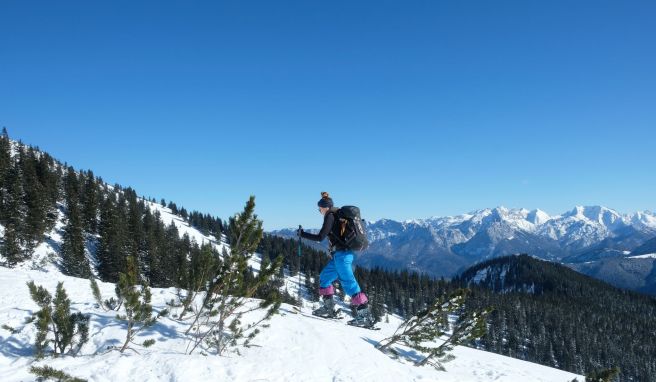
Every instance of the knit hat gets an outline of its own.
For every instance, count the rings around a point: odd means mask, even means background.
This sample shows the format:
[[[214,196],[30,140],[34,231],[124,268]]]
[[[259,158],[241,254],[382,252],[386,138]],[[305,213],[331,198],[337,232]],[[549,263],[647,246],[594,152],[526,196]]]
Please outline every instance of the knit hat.
[[[320,207],[325,208],[332,208],[334,204],[333,205],[333,201],[330,197],[328,192],[322,192],[321,194],[322,198],[318,201],[317,205]]]

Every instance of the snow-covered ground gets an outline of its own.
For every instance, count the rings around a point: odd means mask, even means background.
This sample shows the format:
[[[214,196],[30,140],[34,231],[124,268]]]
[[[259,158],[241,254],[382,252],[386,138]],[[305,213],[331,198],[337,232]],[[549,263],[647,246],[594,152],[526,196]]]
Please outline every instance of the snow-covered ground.
[[[647,259],[651,258],[656,259],[656,253],[650,253],[652,254],[648,254],[633,256],[629,258],[636,259]]]
[[[0,268],[0,323],[21,330],[16,335],[5,329],[0,329],[0,381],[34,381],[28,370],[31,365],[48,365],[89,381],[356,381],[518,381],[570,381],[579,376],[558,370],[490,353],[463,347],[455,348],[456,360],[446,364],[447,372],[439,372],[429,366],[419,367],[390,358],[375,349],[376,343],[393,332],[399,322],[397,318],[390,316],[390,323],[380,323],[381,331],[372,331],[348,326],[341,322],[326,321],[293,313],[291,306],[283,305],[281,313],[272,319],[270,328],[264,330],[255,340],[257,346],[242,350],[242,356],[234,354],[227,356],[184,354],[189,341],[183,333],[187,326],[171,317],[164,318],[139,338],[139,342],[151,338],[157,341],[151,348],[121,354],[116,351],[106,352],[106,347],[121,344],[125,334],[125,326],[114,318],[115,312],[106,312],[96,306],[87,280],[67,277],[52,269],[48,271]],[[91,315],[90,341],[82,348],[81,356],[73,357],[48,358],[35,362],[33,347],[35,336],[35,325],[23,323],[38,309],[31,299],[26,283],[31,280],[53,292],[58,281],[63,281],[72,303],[72,309]],[[175,290],[153,288],[153,304],[156,311],[165,308],[165,302],[174,298]],[[113,284],[99,283],[103,296],[110,297],[115,289]],[[308,314],[313,307],[307,301],[302,311]]]
[[[190,239],[195,240],[200,245],[210,243],[212,243],[220,252],[223,246],[222,241],[217,241],[215,237],[203,235],[202,233],[192,226],[180,216],[173,214],[170,208],[164,207],[158,203],[153,203],[147,200],[143,200],[152,212],[158,211],[162,222],[167,226],[174,224],[178,230],[180,236],[185,234],[189,235]]]
[[[374,348],[376,343],[394,332],[400,322],[399,317],[389,317],[389,323],[379,322],[380,332],[346,326],[345,322],[326,321],[298,314],[288,305],[283,305],[279,315],[274,316],[268,329],[264,329],[254,342],[257,346],[241,350],[241,355],[231,354],[227,356],[203,355],[198,352],[186,355],[190,339],[183,334],[189,324],[175,319],[176,310],[143,333],[139,340],[154,339],[157,343],[148,349],[138,348],[139,353],[107,351],[107,347],[120,345],[125,337],[125,325],[115,319],[116,312],[104,310],[96,305],[87,280],[64,276],[56,267],[63,226],[63,215],[61,211],[56,227],[35,250],[31,259],[12,269],[0,266],[0,324],[20,330],[13,334],[7,328],[0,328],[0,382],[32,381],[36,378],[28,372],[31,365],[47,365],[90,381],[338,381],[378,382],[393,381],[518,381],[570,381],[580,376],[543,366],[465,347],[457,347],[454,352],[457,358],[446,364],[447,372],[436,371],[429,366],[415,367],[411,363],[392,359]],[[39,309],[31,299],[26,284],[30,280],[45,287],[53,294],[58,281],[63,281],[74,310],[90,315],[90,339],[77,357],[46,358],[36,362],[33,348],[36,332],[34,324],[25,324],[25,320]],[[147,202],[152,211],[157,210],[165,224],[174,223],[182,236],[186,233],[199,244],[210,242],[220,250],[225,244],[201,233],[167,208],[155,203]],[[175,289],[152,288],[155,312],[166,308],[166,302],[175,298]],[[298,293],[299,278],[287,277],[284,286],[292,295]],[[104,298],[113,296],[114,284],[98,282]],[[312,303],[304,301],[303,313],[309,315],[313,308]],[[250,262],[254,269],[259,269],[259,258],[255,255]],[[418,355],[409,349],[401,349],[411,358]],[[299,285],[304,285],[303,275]]]

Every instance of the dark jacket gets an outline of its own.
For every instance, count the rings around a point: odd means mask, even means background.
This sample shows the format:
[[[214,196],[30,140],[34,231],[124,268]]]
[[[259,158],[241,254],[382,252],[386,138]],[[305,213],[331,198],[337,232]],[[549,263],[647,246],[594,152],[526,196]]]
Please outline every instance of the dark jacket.
[[[339,224],[336,224],[337,220],[335,213],[340,208],[332,207],[325,215],[323,224],[318,234],[314,234],[302,231],[301,237],[311,240],[321,242],[328,236],[330,251],[332,252],[346,250],[347,248],[340,244],[336,239],[339,235]]]

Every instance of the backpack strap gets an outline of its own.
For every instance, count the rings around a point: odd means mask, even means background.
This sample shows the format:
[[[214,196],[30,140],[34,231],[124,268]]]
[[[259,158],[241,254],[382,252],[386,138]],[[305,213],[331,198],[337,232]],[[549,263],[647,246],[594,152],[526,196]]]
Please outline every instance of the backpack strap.
[[[328,234],[329,238],[331,238],[331,243],[337,243],[343,247],[347,247],[345,241],[335,234],[332,228],[334,228],[335,224],[341,224],[340,230],[343,234],[345,228],[344,224],[347,222],[342,222],[337,213],[340,209],[333,207],[328,213],[333,214],[334,218],[334,222],[332,227]],[[332,245],[331,246],[331,253],[332,251]]]

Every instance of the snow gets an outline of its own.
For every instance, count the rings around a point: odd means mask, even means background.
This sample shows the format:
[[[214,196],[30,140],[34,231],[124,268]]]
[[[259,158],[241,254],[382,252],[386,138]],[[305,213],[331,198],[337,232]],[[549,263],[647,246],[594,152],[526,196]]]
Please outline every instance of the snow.
[[[153,213],[156,211],[159,212],[162,222],[167,226],[174,223],[181,237],[185,234],[189,235],[190,239],[195,240],[200,245],[210,243],[217,249],[221,251],[224,245],[213,236],[204,235],[199,231],[193,227],[180,216],[173,214],[170,208],[164,207],[160,204],[151,202],[145,199],[143,200]]]
[[[0,323],[21,330],[15,334],[0,328],[0,380],[7,382],[33,380],[28,368],[33,365],[47,365],[90,381],[197,381],[210,380],[233,381],[436,381],[568,381],[578,376],[563,371],[465,347],[455,348],[456,360],[446,364],[447,372],[439,372],[428,366],[418,368],[409,363],[392,359],[374,348],[377,342],[393,333],[400,322],[399,317],[389,317],[389,323],[379,323],[381,330],[375,332],[348,326],[344,323],[325,321],[293,313],[291,306],[283,304],[280,314],[272,319],[271,326],[256,338],[257,347],[242,349],[242,355],[231,354],[225,357],[184,353],[189,341],[184,335],[187,325],[171,316],[162,319],[138,340],[155,339],[157,343],[150,348],[121,354],[116,351],[107,351],[107,347],[121,343],[125,334],[125,326],[114,318],[116,312],[107,312],[96,306],[87,280],[62,275],[55,264],[63,226],[63,215],[60,210],[59,221],[46,240],[35,249],[32,259],[12,269],[0,266]],[[34,358],[33,345],[36,333],[34,325],[24,323],[38,308],[30,297],[26,283],[31,280],[54,293],[57,282],[62,280],[72,303],[72,310],[91,315],[90,339],[78,357],[47,358],[38,362]],[[191,227],[167,208],[146,201],[153,211],[158,210],[165,224],[175,224],[181,235],[187,234],[199,243],[208,242],[220,248],[223,244]],[[166,308],[166,302],[175,298],[175,289],[152,288],[155,312]],[[298,294],[299,276],[287,276],[283,287],[294,296]],[[114,284],[98,282],[104,299],[113,296]],[[308,315],[315,306],[305,299],[303,312]],[[259,256],[254,256],[250,263],[259,270]],[[418,356],[409,349],[402,349],[406,354]],[[304,275],[300,275],[300,285],[305,285]]]
[[[646,211],[637,212],[629,216],[631,223],[635,225],[653,229],[656,229],[656,215],[654,212]]]
[[[406,232],[422,232],[416,229],[428,229],[432,236],[434,243],[447,250],[457,244],[466,243],[481,232],[490,234],[499,231],[490,238],[499,241],[510,238],[525,237],[528,233],[533,238],[554,241],[563,249],[574,250],[585,248],[622,233],[622,229],[630,227],[648,235],[656,233],[656,215],[652,212],[646,211],[629,214],[621,214],[614,210],[603,206],[577,206],[573,209],[560,215],[551,216],[540,209],[512,209],[501,206],[491,209],[487,208],[456,216],[436,217],[407,220],[400,223],[385,218],[367,225],[371,243],[394,240],[401,243],[407,236]],[[527,245],[532,242],[527,238]]]
[[[476,273],[476,275],[472,278],[472,282],[475,284],[479,284],[484,280],[487,278],[489,272],[489,268],[484,268],[480,270]]]
[[[647,259],[651,258],[656,259],[656,253],[652,253],[650,254],[646,254],[635,256],[630,257],[630,258],[635,259]]]
[[[551,219],[551,217],[545,212],[539,209],[536,209],[528,213],[527,218],[530,222],[536,225],[541,225]]]
[[[29,372],[30,366],[49,366],[90,381],[356,381],[457,381],[461,382],[472,381],[570,381],[579,376],[559,370],[466,347],[458,347],[454,350],[455,360],[446,364],[447,372],[439,372],[429,366],[415,367],[410,362],[395,360],[375,349],[375,344],[393,333],[401,321],[398,317],[390,316],[388,322],[380,322],[381,331],[372,331],[348,326],[343,322],[326,321],[293,313],[292,306],[283,304],[280,314],[273,317],[269,325],[255,340],[256,347],[241,349],[241,355],[233,354],[221,357],[215,355],[185,354],[189,339],[183,334],[189,324],[176,320],[175,311],[138,337],[139,342],[153,338],[157,343],[148,349],[138,348],[139,353],[107,351],[108,347],[123,343],[126,326],[115,319],[116,312],[104,310],[96,305],[87,280],[62,275],[56,266],[64,223],[61,208],[56,226],[36,248],[31,259],[12,269],[0,266],[0,324],[20,330],[14,334],[5,328],[0,329],[0,381],[7,382],[35,380]],[[54,293],[57,282],[62,281],[72,303],[72,310],[91,315],[89,342],[82,347],[81,355],[35,360],[33,346],[36,334],[35,326],[25,322],[38,308],[30,297],[26,283],[31,280]],[[204,235],[166,207],[144,200],[153,212],[158,211],[164,224],[175,224],[181,236],[185,234],[200,244],[209,242],[219,250],[226,245],[214,237]],[[177,294],[174,288],[152,288],[154,311],[161,311]],[[287,275],[283,287],[294,296],[298,293],[299,277]],[[114,284],[98,282],[103,298],[113,297]],[[316,306],[305,299],[302,311],[308,315]],[[260,257],[254,256],[250,263],[255,270],[259,269]],[[420,357],[413,350],[400,348],[408,356]],[[458,217],[443,219],[452,223],[466,219]],[[252,313],[244,318],[244,322],[257,320]],[[300,275],[300,285],[305,285],[304,275]]]
[[[0,328],[0,380],[7,382],[33,380],[28,370],[31,365],[48,365],[89,381],[302,381],[501,381],[569,381],[580,376],[554,369],[466,347],[457,347],[454,352],[457,358],[446,364],[447,372],[439,372],[429,366],[416,367],[409,363],[392,359],[374,348],[376,343],[393,332],[400,322],[397,317],[390,317],[390,323],[379,323],[382,329],[378,331],[349,327],[343,323],[322,320],[295,314],[289,305],[283,304],[280,314],[272,319],[270,328],[264,330],[254,341],[258,346],[242,350],[242,355],[232,354],[223,358],[215,355],[185,354],[187,342],[183,333],[186,326],[171,317],[164,318],[150,330],[140,337],[139,342],[152,337],[157,343],[150,348],[122,354],[115,351],[106,352],[106,347],[123,341],[125,327],[114,319],[115,312],[106,312],[96,307],[87,280],[67,277],[54,270],[44,271],[0,267],[0,322],[20,330],[16,335]],[[31,301],[26,283],[31,280],[53,292],[58,281],[62,281],[72,302],[72,309],[91,315],[90,340],[82,349],[81,355],[73,357],[48,358],[35,362],[32,347],[35,335],[34,325],[23,323],[38,307]],[[165,302],[174,297],[175,290],[152,288],[155,311],[165,308]],[[113,284],[98,283],[105,298],[111,296],[114,288]],[[306,301],[303,311],[307,314],[313,307]]]

